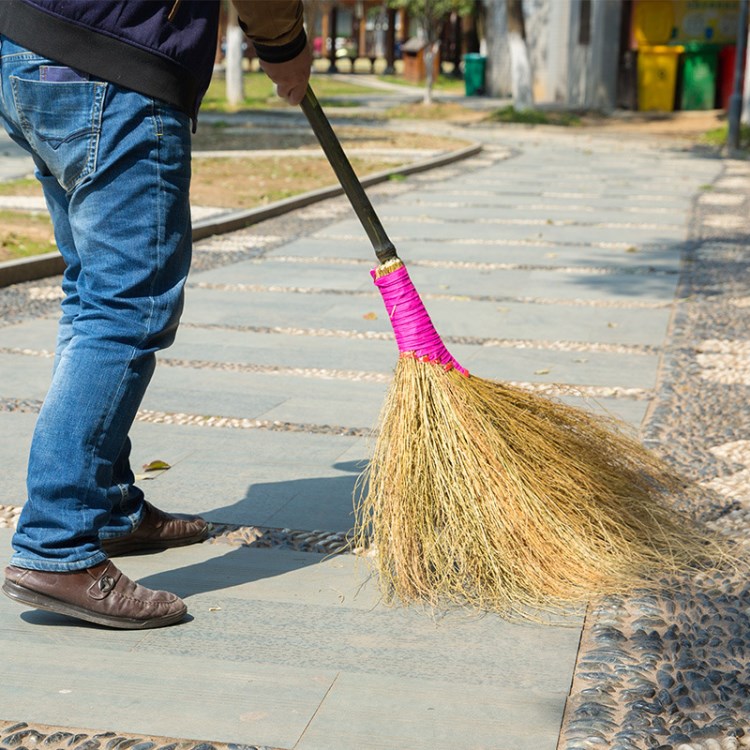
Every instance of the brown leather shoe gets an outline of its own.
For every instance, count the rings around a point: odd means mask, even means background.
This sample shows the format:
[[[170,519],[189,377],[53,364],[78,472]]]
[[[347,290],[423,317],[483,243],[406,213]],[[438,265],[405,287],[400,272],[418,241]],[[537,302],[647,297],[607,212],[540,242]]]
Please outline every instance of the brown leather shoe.
[[[188,609],[179,597],[168,592],[151,590],[134,582],[121,572],[110,560],[80,571],[59,573],[26,569],[10,566],[5,569],[5,580],[2,591],[9,597],[22,604],[115,628],[128,629],[143,629],[161,627],[176,623],[183,619]]]
[[[101,540],[102,549],[110,557],[142,552],[163,550],[168,548],[189,545],[203,540],[208,536],[209,530],[207,522],[198,516],[166,513],[156,508],[145,500],[142,522],[133,532],[117,538]]]

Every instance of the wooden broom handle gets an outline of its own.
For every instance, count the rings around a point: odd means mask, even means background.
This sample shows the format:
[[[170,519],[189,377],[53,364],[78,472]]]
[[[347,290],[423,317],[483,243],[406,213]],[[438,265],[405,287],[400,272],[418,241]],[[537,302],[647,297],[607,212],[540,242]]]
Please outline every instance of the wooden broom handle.
[[[309,84],[300,106],[307,119],[355,212],[370,240],[378,260],[383,263],[398,257],[395,247],[387,235],[384,228],[341,146],[339,141]]]

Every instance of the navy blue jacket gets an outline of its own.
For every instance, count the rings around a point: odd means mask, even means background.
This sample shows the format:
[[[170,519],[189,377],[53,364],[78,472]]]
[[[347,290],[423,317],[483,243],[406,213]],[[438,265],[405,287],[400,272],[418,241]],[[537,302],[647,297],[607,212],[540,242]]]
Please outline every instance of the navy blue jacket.
[[[39,54],[99,78],[165,101],[179,108],[195,119],[199,105],[211,79],[218,32],[219,0],[27,0],[0,0],[0,33]],[[300,53],[307,41],[300,20],[295,29],[293,39],[277,46],[256,44],[256,50],[261,58],[277,62],[288,60]]]

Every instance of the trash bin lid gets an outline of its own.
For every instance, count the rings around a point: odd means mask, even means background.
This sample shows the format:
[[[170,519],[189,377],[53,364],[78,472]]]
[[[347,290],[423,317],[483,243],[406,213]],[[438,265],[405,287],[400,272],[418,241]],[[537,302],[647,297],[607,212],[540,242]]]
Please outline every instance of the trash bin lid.
[[[684,51],[684,47],[681,45],[641,45],[639,48],[639,53],[664,54],[672,54],[679,55]]]

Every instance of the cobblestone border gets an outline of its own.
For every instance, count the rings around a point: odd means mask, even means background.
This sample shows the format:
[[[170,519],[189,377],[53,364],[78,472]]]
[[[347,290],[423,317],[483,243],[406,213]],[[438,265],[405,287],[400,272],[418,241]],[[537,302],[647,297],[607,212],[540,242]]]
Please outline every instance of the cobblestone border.
[[[25,722],[12,722],[0,720],[0,750],[29,750],[33,748],[42,748],[46,750],[279,750],[267,746],[247,745],[228,743],[215,743],[104,731],[89,730],[85,732],[71,728],[37,725],[31,726]]]
[[[750,746],[750,585],[745,571],[688,576],[663,582],[663,590],[597,602],[587,614],[571,692],[566,707],[558,750],[584,750],[600,747],[610,750],[736,750]],[[705,351],[746,351],[750,337],[750,310],[743,301],[750,298],[750,268],[747,251],[750,240],[750,163],[727,161],[711,192],[698,196],[692,210],[691,242],[687,244],[674,314],[664,353],[657,395],[643,428],[644,441],[706,490],[702,505],[687,508],[735,540],[743,553],[750,545],[750,441],[750,395],[742,373],[731,370],[741,358],[721,360],[723,378],[717,378]]]

